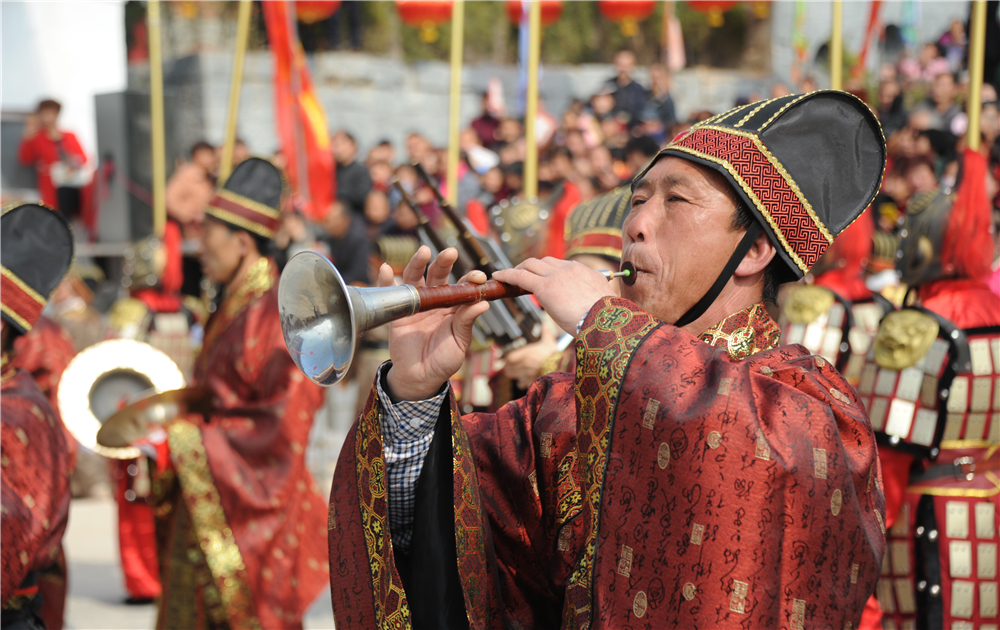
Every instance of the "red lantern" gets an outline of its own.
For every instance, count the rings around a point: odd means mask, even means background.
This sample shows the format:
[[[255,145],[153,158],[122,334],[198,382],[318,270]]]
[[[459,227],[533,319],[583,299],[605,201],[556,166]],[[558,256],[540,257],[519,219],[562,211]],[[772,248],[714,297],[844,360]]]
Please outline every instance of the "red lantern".
[[[605,18],[619,23],[622,34],[627,37],[633,37],[638,31],[638,22],[647,18],[654,12],[656,0],[599,0],[598,5],[599,10]]]
[[[714,28],[722,26],[724,22],[723,13],[732,9],[738,3],[734,0],[688,0],[688,6],[696,11],[707,14],[709,25]]]
[[[438,40],[437,26],[450,20],[452,13],[452,0],[396,0],[396,5],[403,23],[420,28],[420,39],[427,44]]]
[[[341,4],[341,0],[296,0],[295,5],[296,17],[298,21],[310,24],[330,17],[338,10]]]
[[[534,0],[540,1],[541,9],[541,21],[543,26],[548,26],[558,21],[563,10],[563,0]],[[507,0],[506,7],[507,16],[513,24],[520,24],[523,11],[523,5],[521,0]]]

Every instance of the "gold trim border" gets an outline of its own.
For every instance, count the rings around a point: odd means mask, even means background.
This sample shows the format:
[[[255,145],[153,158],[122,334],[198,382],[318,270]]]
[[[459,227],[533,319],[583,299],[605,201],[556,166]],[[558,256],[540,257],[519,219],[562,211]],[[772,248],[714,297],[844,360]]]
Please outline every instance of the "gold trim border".
[[[200,431],[196,425],[186,420],[176,420],[167,427],[168,438],[171,454],[196,534],[225,607],[230,625],[235,628],[261,628],[255,609],[253,596],[248,587],[245,574],[246,568],[241,553],[226,519],[208,462]]]
[[[42,296],[36,291],[25,283],[16,275],[6,267],[0,264],[0,274],[10,280],[30,297],[40,304],[44,307],[47,303],[47,299]]]
[[[581,246],[567,249],[565,253],[566,258],[568,259],[575,255],[597,255],[621,260],[622,256],[622,250],[609,247],[595,247]]]
[[[908,486],[905,493],[912,494],[951,497],[989,498],[1000,494],[1000,479],[990,471],[985,471],[984,475],[990,482],[994,484],[995,488],[991,489],[969,489],[937,487],[933,486],[922,487]]]
[[[757,148],[780,174],[795,194],[804,208],[807,214],[827,241],[832,244],[834,239],[816,213],[808,200],[783,165],[767,148],[757,134],[713,125],[709,125],[701,128],[744,137],[750,139]]]
[[[231,223],[237,226],[251,231],[261,236],[272,240],[275,232],[259,224],[217,207],[211,205],[206,209],[206,213],[226,222]]]
[[[0,302],[0,311],[8,316],[28,332],[32,330],[33,326],[6,304]]]
[[[266,205],[244,196],[238,194],[224,188],[221,188],[216,191],[216,195],[237,204],[245,206],[250,209],[260,213],[271,218],[276,219],[280,219],[280,212]]]
[[[715,163],[727,169],[748,196],[771,227],[786,252],[792,260],[804,273],[810,269],[793,250],[770,214],[751,188],[746,183],[728,161],[684,146],[674,145],[668,148],[681,151]]]

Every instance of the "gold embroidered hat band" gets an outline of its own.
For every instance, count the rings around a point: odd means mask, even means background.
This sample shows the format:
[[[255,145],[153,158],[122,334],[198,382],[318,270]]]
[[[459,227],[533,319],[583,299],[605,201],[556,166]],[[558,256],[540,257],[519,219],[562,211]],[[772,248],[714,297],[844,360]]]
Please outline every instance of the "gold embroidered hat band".
[[[741,106],[699,123],[673,140],[635,180],[643,176],[661,156],[674,156],[701,164],[720,173],[750,209],[777,248],[785,268],[782,282],[802,277],[840,233],[858,217],[871,202],[880,186],[886,158],[885,142],[878,121],[863,102],[848,93],[828,90],[802,95],[792,95]]]
[[[45,307],[49,296],[65,275],[73,259],[73,241],[70,227],[61,213],[40,204],[19,204],[4,208],[0,220],[0,312],[3,318],[21,334],[30,331]]]
[[[577,206],[567,218],[565,230],[566,250],[565,255],[567,259],[575,255],[594,255],[620,261],[622,256],[622,227],[625,217],[629,211],[629,203],[631,192],[628,187],[622,186]]]
[[[218,190],[205,212],[216,219],[271,240],[278,226],[280,218],[280,202],[284,187],[284,181],[280,172],[275,165],[265,159],[253,157],[241,162]]]

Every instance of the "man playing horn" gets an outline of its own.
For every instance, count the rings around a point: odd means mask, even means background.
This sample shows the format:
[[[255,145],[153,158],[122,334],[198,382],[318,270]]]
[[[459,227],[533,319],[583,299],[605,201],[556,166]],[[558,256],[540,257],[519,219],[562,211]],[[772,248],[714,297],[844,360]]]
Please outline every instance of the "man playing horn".
[[[878,124],[864,103],[841,92],[818,92],[751,104],[707,120],[674,140],[634,181],[630,210],[623,227],[623,260],[636,265],[637,280],[614,298],[604,277],[570,261],[532,259],[495,277],[533,292],[560,327],[576,336],[576,374],[552,373],[534,381],[526,396],[493,413],[460,416],[446,381],[460,365],[483,303],[424,313],[392,323],[389,362],[380,371],[364,412],[346,441],[334,479],[329,518],[333,606],[339,628],[402,627],[548,628],[691,627],[855,627],[878,576],[884,548],[884,506],[873,431],[857,395],[830,363],[798,346],[777,347],[779,331],[762,304],[774,297],[779,283],[799,278],[874,198],[884,168],[886,147]],[[447,249],[432,262],[426,248],[417,253],[402,278],[412,284],[444,285],[457,254]]]

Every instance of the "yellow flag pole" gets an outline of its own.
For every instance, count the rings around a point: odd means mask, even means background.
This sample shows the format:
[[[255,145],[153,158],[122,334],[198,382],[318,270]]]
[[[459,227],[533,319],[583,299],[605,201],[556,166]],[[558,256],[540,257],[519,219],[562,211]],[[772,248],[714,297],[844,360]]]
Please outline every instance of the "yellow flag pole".
[[[839,90],[843,90],[843,7],[842,0],[833,0],[832,30],[829,49],[831,86],[832,89]]]
[[[538,0],[530,1],[529,21],[529,47],[525,121],[526,153],[524,164],[524,195],[528,200],[538,196],[538,152],[536,132],[536,121],[538,108],[539,92],[538,80],[540,60],[541,22],[541,5]]]
[[[166,219],[165,190],[165,144],[161,47],[161,17],[159,0],[149,0],[147,10],[149,42],[150,89],[152,179],[153,213],[153,230],[155,235],[161,239],[164,235]]]
[[[453,3],[452,14],[452,31],[450,61],[451,65],[448,145],[447,162],[447,184],[448,200],[451,205],[458,207],[458,182],[459,148],[461,114],[460,110],[461,98],[464,35],[464,0],[457,0]]]
[[[979,151],[981,142],[980,127],[980,120],[982,104],[981,91],[983,79],[985,39],[986,5],[985,0],[974,0],[972,4],[972,10],[970,30],[969,66],[970,78],[967,105],[968,120],[967,141],[968,148],[975,151]]]
[[[242,81],[248,38],[252,4],[251,0],[240,0],[237,25],[236,43],[230,89],[226,129],[219,172],[219,181],[225,181],[231,173]]]

